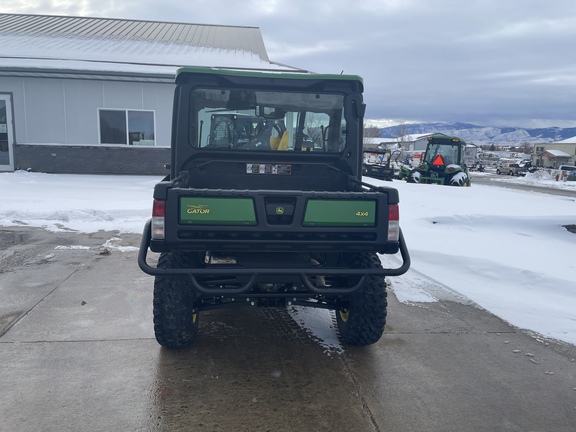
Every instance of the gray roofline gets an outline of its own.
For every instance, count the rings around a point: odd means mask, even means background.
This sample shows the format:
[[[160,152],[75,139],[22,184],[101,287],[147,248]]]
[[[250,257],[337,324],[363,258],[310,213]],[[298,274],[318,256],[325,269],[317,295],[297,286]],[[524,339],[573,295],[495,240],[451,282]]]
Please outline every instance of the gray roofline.
[[[185,66],[181,64],[165,64],[155,63],[133,62],[106,60],[73,59],[69,58],[43,57],[33,57],[29,56],[21,57],[6,56],[0,54],[0,59],[34,60],[47,61],[61,61],[68,62],[75,61],[99,64],[109,64],[128,65],[139,66],[162,67],[173,67],[177,69],[183,67],[202,67],[228,69],[249,70],[255,70],[257,69],[239,67],[239,68],[228,66],[214,66],[210,65],[202,66]],[[286,71],[308,73],[313,73],[313,72],[281,63],[272,61],[268,63],[284,67]],[[30,69],[14,67],[6,67],[0,66],[0,70],[12,69],[25,71]],[[259,68],[256,70],[269,71],[282,71],[281,69],[267,68]],[[46,69],[42,68],[42,70],[49,70],[51,69]],[[59,70],[55,68],[52,70]]]
[[[154,73],[148,72],[144,73],[136,72],[79,70],[72,68],[38,68],[6,67],[0,66],[0,76],[21,77],[46,78],[80,79],[89,80],[109,80],[122,81],[145,82],[154,82],[175,84],[175,80],[178,67],[174,66],[174,73]],[[234,70],[250,72],[250,71],[279,73],[286,72],[306,74],[310,72],[300,69],[286,69],[288,70],[269,69],[233,68]],[[230,70],[230,67],[207,67],[210,69]],[[169,67],[165,66],[151,65],[161,67]]]
[[[282,63],[270,60],[270,63],[273,64],[283,67],[285,67],[287,71],[297,72],[308,73],[316,73],[309,70],[299,68]]]
[[[3,55],[0,54],[0,59],[25,60],[53,61],[73,62],[73,61],[98,64],[106,64],[127,65],[140,66],[163,67],[171,67],[178,68],[182,66],[178,64],[170,64],[152,63],[123,61],[105,60],[84,59],[80,58],[75,59],[73,58],[45,57],[40,57],[26,56],[18,57]]]
[[[17,77],[46,78],[80,79],[89,80],[109,80],[120,81],[143,82],[153,82],[175,84],[175,74],[159,73],[119,72],[111,71],[89,71],[91,70],[82,71],[75,69],[47,69],[39,68],[33,71],[29,68],[0,67],[0,76]]]

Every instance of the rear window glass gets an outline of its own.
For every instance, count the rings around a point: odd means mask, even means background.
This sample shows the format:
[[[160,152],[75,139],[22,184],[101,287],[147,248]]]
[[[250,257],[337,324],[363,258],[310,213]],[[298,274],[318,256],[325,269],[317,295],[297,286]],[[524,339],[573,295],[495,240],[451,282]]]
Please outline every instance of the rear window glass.
[[[280,151],[341,152],[345,149],[347,132],[344,111],[344,96],[339,94],[292,93],[263,91],[244,89],[195,89],[192,94],[190,142],[195,148],[228,151]]]

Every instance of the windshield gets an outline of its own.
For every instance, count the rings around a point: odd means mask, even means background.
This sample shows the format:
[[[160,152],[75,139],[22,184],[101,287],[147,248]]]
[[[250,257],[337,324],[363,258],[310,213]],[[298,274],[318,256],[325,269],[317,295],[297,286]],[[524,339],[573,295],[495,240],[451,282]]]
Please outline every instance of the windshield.
[[[340,152],[344,150],[346,141],[346,123],[343,110],[344,96],[337,94],[295,93],[263,91],[211,89],[195,89],[192,94],[191,103],[193,104],[190,140],[192,146],[203,149],[214,149],[226,151],[293,151]]]
[[[452,164],[458,164],[458,159],[459,145],[455,144],[429,144],[426,153],[425,160],[428,164],[432,164],[437,156],[440,155],[442,156],[442,160],[445,166]]]

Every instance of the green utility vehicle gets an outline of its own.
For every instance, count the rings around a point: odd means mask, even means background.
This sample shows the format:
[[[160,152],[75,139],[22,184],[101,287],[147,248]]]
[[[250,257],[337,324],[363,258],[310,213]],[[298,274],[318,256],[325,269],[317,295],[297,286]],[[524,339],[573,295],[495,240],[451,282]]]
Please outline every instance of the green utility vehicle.
[[[413,183],[434,183],[442,185],[465,186],[470,186],[471,184],[468,167],[473,165],[476,154],[476,146],[469,145],[463,140],[457,137],[435,134],[428,138],[427,147],[420,164],[413,169],[407,178],[407,181]]]
[[[281,72],[242,71],[201,68],[181,68],[177,74],[174,106],[170,174],[155,186],[152,217],[145,226],[138,260],[142,271],[155,276],[153,308],[155,337],[162,346],[177,348],[191,344],[197,335],[200,316],[204,310],[236,306],[281,307],[296,305],[335,310],[340,337],[349,344],[364,345],[378,341],[384,331],[387,309],[385,276],[401,275],[409,269],[410,259],[399,225],[399,197],[396,189],[362,183],[363,82],[355,76]],[[403,263],[397,268],[384,268],[378,254],[395,254],[399,252]],[[148,255],[149,250],[160,254],[156,266]]]

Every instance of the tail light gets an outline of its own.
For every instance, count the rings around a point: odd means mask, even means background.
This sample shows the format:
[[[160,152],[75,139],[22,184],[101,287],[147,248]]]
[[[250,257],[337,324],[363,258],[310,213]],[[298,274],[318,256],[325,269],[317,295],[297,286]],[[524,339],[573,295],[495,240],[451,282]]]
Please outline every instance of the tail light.
[[[399,241],[400,228],[399,221],[399,208],[398,204],[390,204],[389,207],[388,235],[388,241]]]
[[[154,200],[153,204],[152,217],[152,231],[151,235],[152,239],[161,240],[165,238],[165,201],[161,200]]]

